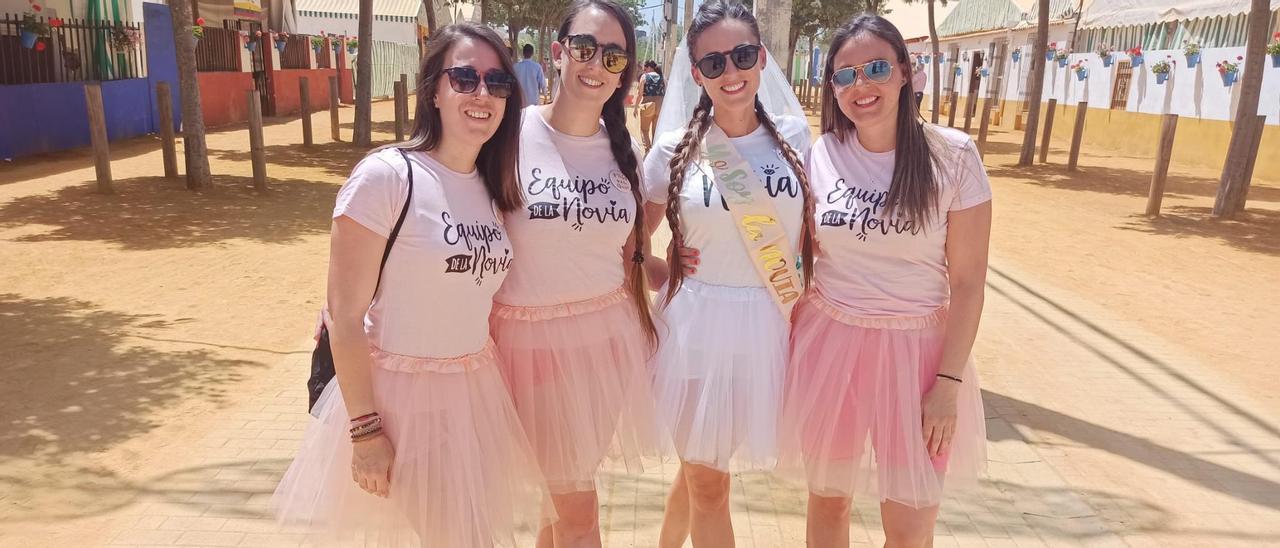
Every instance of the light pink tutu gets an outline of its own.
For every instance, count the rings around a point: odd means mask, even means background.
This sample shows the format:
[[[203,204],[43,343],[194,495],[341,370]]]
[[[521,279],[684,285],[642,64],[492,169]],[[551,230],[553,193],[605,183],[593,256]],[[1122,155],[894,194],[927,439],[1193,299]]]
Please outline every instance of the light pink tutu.
[[[985,422],[977,375],[972,360],[967,364],[958,396],[956,432],[949,452],[931,460],[922,435],[921,397],[934,385],[941,359],[946,319],[945,308],[925,317],[895,318],[868,318],[849,315],[812,289],[796,309],[792,334],[792,352],[787,377],[781,426],[783,470],[803,471],[811,493],[832,497],[875,492],[881,501],[892,501],[918,508],[938,505],[945,488],[972,487],[986,467]]]
[[[621,459],[629,471],[639,471],[641,455],[657,454],[653,404],[646,364],[652,349],[642,328],[636,307],[627,291],[621,289],[597,298],[560,305],[540,307],[521,307],[496,304],[491,317],[491,330],[503,362],[503,371],[518,413],[551,492],[558,494],[593,490],[595,474],[605,457]]]
[[[324,542],[385,546],[457,548],[515,546],[517,530],[528,535],[553,519],[549,499],[499,371],[492,342],[482,352],[451,359],[418,358],[373,351],[372,379],[376,405],[395,452],[390,478],[390,496],[386,500],[366,493],[352,480],[348,415],[336,380],[328,385],[316,405],[318,416],[308,427],[298,454],[275,491],[273,502],[277,515],[283,522],[304,524],[325,535]]]

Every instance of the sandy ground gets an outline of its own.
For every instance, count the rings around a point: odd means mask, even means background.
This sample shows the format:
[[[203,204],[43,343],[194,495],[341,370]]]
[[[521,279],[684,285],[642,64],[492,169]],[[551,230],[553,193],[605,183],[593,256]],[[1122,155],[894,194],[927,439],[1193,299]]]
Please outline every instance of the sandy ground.
[[[0,546],[85,546],[109,541],[108,525],[134,516],[138,500],[199,497],[185,486],[205,476],[225,473],[175,465],[217,452],[189,441],[252,423],[254,413],[227,413],[263,397],[256,389],[281,375],[276,365],[304,354],[322,293],[330,209],[339,184],[364,151],[329,141],[328,116],[314,117],[317,146],[304,149],[298,120],[271,120],[266,130],[271,191],[261,195],[250,188],[247,134],[234,128],[208,136],[216,188],[198,195],[163,177],[157,142],[146,138],[113,144],[116,195],[95,194],[91,156],[81,150],[0,164],[0,353],[0,425]],[[999,291],[1026,290],[1016,284],[1025,272],[1182,348],[1258,403],[1251,413],[1274,417],[1280,412],[1277,337],[1280,318],[1280,181],[1255,181],[1249,212],[1240,221],[1220,222],[1206,218],[1216,186],[1216,173],[1179,171],[1172,176],[1161,219],[1141,217],[1152,160],[1117,156],[1086,146],[1079,174],[1065,174],[1065,151],[1053,150],[1050,166],[1015,169],[1017,134],[995,132],[986,161],[996,194],[992,276]],[[993,362],[1012,361],[1003,374],[1017,374],[1020,382],[1045,384],[1087,382],[1067,376],[1038,379],[1034,355],[1014,361],[1000,344],[1020,344],[1019,326],[998,322],[999,334],[985,329],[977,353]],[[288,462],[294,442],[232,439],[239,447]],[[269,493],[272,477],[248,474],[242,480]],[[276,414],[298,410],[267,403],[255,413]],[[1048,308],[1082,309],[1041,294]],[[376,120],[391,119],[390,103],[375,106]],[[378,122],[376,139],[390,140],[390,125]],[[345,139],[353,111],[343,109]]]

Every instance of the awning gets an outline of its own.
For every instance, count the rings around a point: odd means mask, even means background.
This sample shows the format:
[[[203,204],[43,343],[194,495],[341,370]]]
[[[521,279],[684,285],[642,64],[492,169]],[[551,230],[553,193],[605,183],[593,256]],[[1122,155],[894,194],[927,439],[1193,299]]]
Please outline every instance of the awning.
[[[1247,0],[1096,0],[1085,9],[1081,24],[1081,29],[1121,27],[1237,15],[1249,13],[1251,1]],[[1273,12],[1280,7],[1280,0],[1271,0],[1270,7]]]

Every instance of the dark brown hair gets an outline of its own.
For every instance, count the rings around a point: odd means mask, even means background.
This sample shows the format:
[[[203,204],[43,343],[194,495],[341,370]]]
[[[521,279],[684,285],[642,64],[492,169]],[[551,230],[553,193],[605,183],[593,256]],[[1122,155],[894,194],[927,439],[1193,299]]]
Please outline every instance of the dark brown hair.
[[[884,216],[888,216],[896,210],[918,226],[928,226],[928,222],[936,213],[938,202],[938,186],[934,166],[936,155],[930,143],[934,129],[926,125],[915,102],[911,80],[908,76],[898,96],[897,131],[895,147],[895,163]],[[895,71],[910,62],[905,42],[897,28],[889,21],[877,15],[863,14],[855,17],[837,30],[829,48],[824,71],[821,116],[821,129],[823,133],[832,133],[842,142],[851,137],[855,129],[854,123],[839,109],[831,79],[833,75],[836,55],[848,40],[865,33],[871,34],[887,43],[894,49],[896,57]]]
[[[712,100],[704,89],[695,108],[685,134],[675,149],[669,165],[670,171],[666,217],[672,233],[672,238],[677,246],[683,245],[680,215],[680,194],[683,188],[685,172],[689,163],[698,159],[702,139],[713,121],[711,116]],[[813,267],[813,218],[815,207],[806,172],[797,153],[780,134],[774,122],[769,116],[757,96],[755,100],[755,113],[760,123],[771,134],[799,182],[803,199],[802,233],[800,238],[803,280],[806,287],[811,280]],[[687,33],[687,48],[691,61],[697,63],[694,58],[695,44],[702,33],[715,24],[728,19],[740,20],[748,25],[758,41],[760,36],[757,20],[744,6],[737,2],[722,0],[712,0],[701,4]],[[669,304],[685,278],[684,270],[679,253],[672,253],[669,262],[668,288],[663,304]]]
[[[443,132],[439,108],[434,103],[438,81],[444,76],[445,59],[450,49],[465,37],[490,46],[499,59],[502,69],[514,77],[514,69],[507,47],[495,31],[479,24],[464,22],[443,27],[432,34],[426,45],[426,54],[421,63],[417,85],[417,101],[414,123],[410,139],[395,146],[409,150],[432,151],[439,145]],[[492,199],[503,213],[513,211],[523,204],[516,173],[522,105],[521,90],[515,85],[511,96],[507,98],[502,119],[494,135],[482,145],[477,160],[477,169]]]
[[[611,0],[576,0],[567,10],[557,31],[557,41],[562,41],[569,35],[570,27],[577,16],[588,9],[597,9],[613,17],[622,28],[625,39],[625,50],[629,61],[620,77],[621,86],[615,90],[603,106],[601,114],[614,159],[629,182],[636,207],[632,236],[636,248],[634,256],[630,258],[631,266],[628,276],[629,290],[638,310],[643,328],[651,343],[657,340],[656,327],[651,316],[646,276],[643,266],[643,261],[649,242],[644,213],[645,201],[641,194],[639,174],[639,162],[635,154],[631,137],[626,125],[624,102],[635,79],[637,70],[636,55],[635,27],[626,9]]]

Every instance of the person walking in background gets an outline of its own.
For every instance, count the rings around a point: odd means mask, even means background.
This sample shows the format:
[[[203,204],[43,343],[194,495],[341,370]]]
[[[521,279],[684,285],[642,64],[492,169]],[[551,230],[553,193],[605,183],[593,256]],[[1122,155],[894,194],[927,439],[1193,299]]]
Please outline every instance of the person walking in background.
[[[661,109],[666,86],[663,74],[655,61],[649,60],[644,65],[644,71],[639,80],[642,96],[636,107],[640,118],[641,138],[644,148],[647,152],[652,145],[658,116]]]
[[[924,94],[924,90],[928,82],[928,78],[925,69],[925,64],[921,62],[918,56],[912,76],[911,84],[915,99],[917,103],[917,109],[921,106]]]
[[[532,59],[534,51],[532,44],[525,44],[522,49],[523,60],[516,63],[514,68],[524,99],[524,106],[541,104],[541,95],[547,90],[546,79],[541,64]]]

